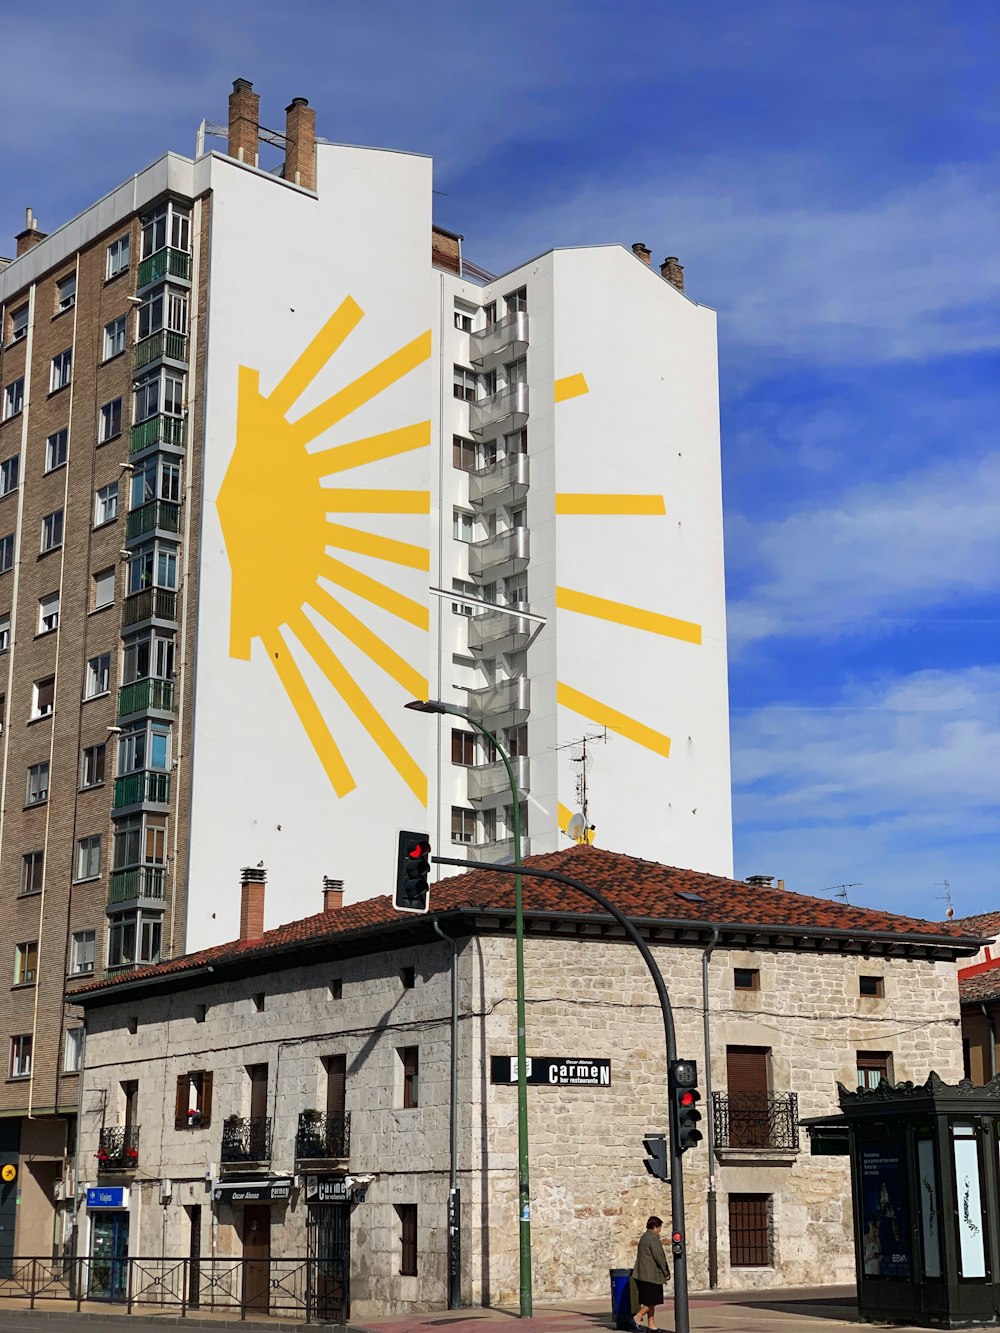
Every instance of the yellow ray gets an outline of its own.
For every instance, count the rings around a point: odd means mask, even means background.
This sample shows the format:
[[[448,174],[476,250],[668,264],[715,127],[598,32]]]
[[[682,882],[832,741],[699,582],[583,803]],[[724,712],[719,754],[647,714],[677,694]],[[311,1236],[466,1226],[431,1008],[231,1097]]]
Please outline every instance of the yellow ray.
[[[387,513],[430,514],[430,494],[426,491],[393,490],[383,489],[322,488],[321,495],[326,504],[327,512],[356,513]]]
[[[694,644],[702,644],[702,629],[700,625],[636,607],[561,587],[556,588],[556,604],[559,609],[570,611],[652,633],[674,638]]]
[[[380,582],[354,569],[333,557],[326,555],[323,559],[319,574],[362,598],[423,630],[429,630],[429,612],[427,607]]]
[[[420,802],[427,806],[427,778],[386,723],[375,707],[356,683],[325,641],[305,615],[300,613],[291,620],[290,628],[313,660]]]
[[[666,758],[670,752],[670,738],[654,729],[563,683],[557,682],[557,702],[579,714]]]
[[[663,496],[654,494],[620,494],[556,493],[556,515],[664,516],[666,512]]]
[[[269,397],[275,411],[284,415],[330,358],[339,348],[363,317],[363,312],[358,304],[348,295],[326,323],[291,366]]]
[[[430,571],[430,552],[427,548],[334,523],[327,522],[327,545],[419,570]]]
[[[558,802],[557,812],[558,826],[563,833],[567,831],[569,822],[572,817],[572,813],[569,808],[561,802]]]
[[[289,430],[289,444],[303,446],[375,397],[391,384],[428,359],[431,353],[431,335],[429,330],[421,334],[290,425]]]
[[[294,709],[337,795],[342,798],[355,788],[356,784],[293,658],[278,630],[261,635],[263,645]]]
[[[428,683],[425,678],[339,602],[325,589],[317,588],[307,602],[317,613],[374,662],[414,698],[422,699],[428,697]]]
[[[585,376],[581,373],[577,373],[554,380],[554,401],[558,403],[588,393],[589,389]]]
[[[309,456],[316,475],[323,477],[402,454],[430,444],[430,421],[423,421],[363,439],[316,451]]]

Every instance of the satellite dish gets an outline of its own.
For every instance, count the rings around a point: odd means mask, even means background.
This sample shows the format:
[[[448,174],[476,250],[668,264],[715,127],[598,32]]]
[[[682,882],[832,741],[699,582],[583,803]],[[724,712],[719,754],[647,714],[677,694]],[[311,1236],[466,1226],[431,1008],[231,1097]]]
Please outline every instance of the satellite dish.
[[[571,817],[568,823],[566,832],[568,837],[578,842],[582,840],[586,833],[586,821],[584,815],[578,812]]]

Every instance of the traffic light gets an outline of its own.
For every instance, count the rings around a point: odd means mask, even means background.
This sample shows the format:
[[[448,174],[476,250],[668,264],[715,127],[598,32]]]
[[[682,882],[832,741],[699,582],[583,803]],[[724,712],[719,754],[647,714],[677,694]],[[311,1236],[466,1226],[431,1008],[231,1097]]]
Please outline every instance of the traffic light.
[[[671,1063],[669,1071],[670,1102],[674,1125],[676,1150],[678,1155],[697,1145],[703,1137],[697,1126],[702,1118],[697,1106],[702,1097],[697,1088],[697,1066],[694,1060],[677,1060]]]
[[[663,1134],[652,1134],[644,1137],[643,1144],[644,1150],[648,1155],[644,1162],[645,1169],[650,1174],[664,1181],[669,1180],[667,1140]]]
[[[398,836],[394,906],[399,911],[424,913],[428,910],[430,861],[431,846],[428,834],[401,830]]]

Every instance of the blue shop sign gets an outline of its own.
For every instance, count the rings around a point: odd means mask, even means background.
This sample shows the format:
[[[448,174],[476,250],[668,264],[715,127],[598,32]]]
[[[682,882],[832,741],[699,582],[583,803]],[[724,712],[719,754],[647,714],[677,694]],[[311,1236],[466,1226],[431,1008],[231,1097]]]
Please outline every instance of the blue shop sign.
[[[91,1209],[123,1209],[128,1207],[128,1192],[126,1187],[91,1187],[86,1190],[86,1208]]]

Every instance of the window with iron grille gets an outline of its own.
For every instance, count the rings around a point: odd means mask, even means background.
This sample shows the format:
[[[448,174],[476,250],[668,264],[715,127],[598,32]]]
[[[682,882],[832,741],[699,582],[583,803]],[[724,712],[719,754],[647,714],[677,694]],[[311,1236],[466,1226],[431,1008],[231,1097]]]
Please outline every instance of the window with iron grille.
[[[417,1206],[413,1204],[395,1205],[400,1224],[400,1275],[417,1276]]]
[[[729,1216],[730,1261],[731,1267],[772,1267],[774,1262],[771,1196],[760,1194],[730,1194],[728,1198]]]

